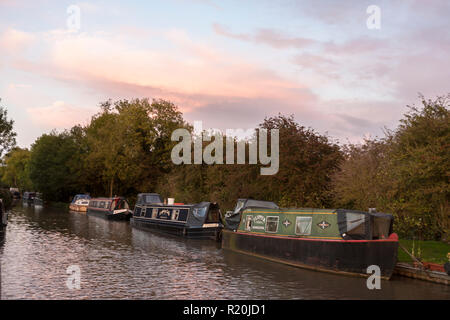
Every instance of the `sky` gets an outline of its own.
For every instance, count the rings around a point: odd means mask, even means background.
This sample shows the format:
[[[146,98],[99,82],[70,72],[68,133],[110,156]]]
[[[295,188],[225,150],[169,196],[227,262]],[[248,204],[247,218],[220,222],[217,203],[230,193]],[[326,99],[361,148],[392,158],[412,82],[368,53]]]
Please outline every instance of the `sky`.
[[[203,121],[203,128],[234,129],[254,128],[267,117],[292,114],[299,124],[313,128],[320,134],[327,134],[341,143],[357,143],[368,137],[382,137],[384,128],[394,129],[410,105],[420,105],[419,93],[430,99],[450,92],[450,1],[394,1],[338,1],[244,0],[88,1],[84,2],[39,0],[31,1],[0,0],[0,105],[7,108],[9,118],[13,119],[19,147],[28,147],[41,135],[54,129],[65,130],[77,124],[86,125],[99,109],[99,104],[107,99],[158,98],[174,101],[188,122]],[[367,9],[372,5],[378,6],[379,15],[374,18],[373,11]],[[379,28],[373,28],[375,20]]]

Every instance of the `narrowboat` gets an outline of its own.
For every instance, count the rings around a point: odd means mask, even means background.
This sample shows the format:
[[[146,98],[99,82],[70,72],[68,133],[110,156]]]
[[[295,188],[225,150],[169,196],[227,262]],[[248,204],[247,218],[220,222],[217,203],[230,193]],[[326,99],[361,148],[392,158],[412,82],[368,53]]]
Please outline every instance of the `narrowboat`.
[[[16,200],[21,198],[21,196],[18,188],[12,188],[11,186],[10,191],[11,195],[13,200]]]
[[[88,208],[91,197],[87,194],[79,194],[75,195],[71,202],[69,206],[69,209],[72,211],[83,212],[87,212],[87,208]]]
[[[36,193],[34,192],[24,192],[23,197],[23,203],[26,204],[30,205],[34,204],[34,199],[36,195]]]
[[[164,204],[159,194],[155,193],[142,193],[138,195],[131,222],[133,227],[155,229],[167,233],[187,238],[202,239],[210,239],[219,241],[221,232],[223,225],[221,221],[221,213],[219,207],[216,203],[207,202],[203,202],[196,204],[186,204],[180,203]]]
[[[110,220],[129,220],[132,214],[128,204],[125,198],[121,197],[115,197],[111,198],[96,198],[90,199],[87,211],[87,215],[98,216]]]
[[[222,248],[298,267],[347,275],[368,276],[368,267],[374,265],[380,268],[381,279],[389,279],[393,273],[397,260],[398,236],[392,232],[393,216],[389,214],[340,209],[280,208],[274,203],[249,199],[239,199],[234,211],[229,211],[225,216],[226,226],[222,233]]]

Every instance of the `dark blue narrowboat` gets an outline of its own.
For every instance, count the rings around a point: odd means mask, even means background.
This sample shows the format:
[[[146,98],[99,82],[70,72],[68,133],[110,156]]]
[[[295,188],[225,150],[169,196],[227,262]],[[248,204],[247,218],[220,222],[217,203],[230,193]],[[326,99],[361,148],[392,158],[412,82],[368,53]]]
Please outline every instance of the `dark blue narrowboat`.
[[[133,227],[155,229],[167,233],[188,238],[201,239],[211,239],[219,241],[223,225],[221,221],[221,213],[219,207],[216,203],[207,202],[203,202],[196,204],[185,204],[179,203],[169,204],[164,204],[159,194],[155,193],[143,193],[138,195],[131,222]]]
[[[89,215],[101,217],[110,220],[129,220],[132,214],[128,204],[125,198],[121,197],[114,197],[112,198],[94,198],[90,199],[88,208],[86,213]]]

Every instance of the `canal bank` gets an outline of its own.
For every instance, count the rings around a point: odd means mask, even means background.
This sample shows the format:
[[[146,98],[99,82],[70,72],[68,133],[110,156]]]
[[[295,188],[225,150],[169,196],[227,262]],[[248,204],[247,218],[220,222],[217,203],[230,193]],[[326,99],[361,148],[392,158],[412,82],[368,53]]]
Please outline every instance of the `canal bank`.
[[[341,276],[295,268],[222,250],[217,243],[176,238],[133,228],[126,222],[110,221],[58,208],[23,207],[19,205],[11,210],[4,244],[0,247],[1,269],[1,299],[8,299],[450,299],[450,287],[394,275],[390,281],[381,281],[381,290],[368,290],[366,284],[366,279]],[[67,267],[79,265],[81,278],[80,289],[69,289],[66,284],[68,278]]]

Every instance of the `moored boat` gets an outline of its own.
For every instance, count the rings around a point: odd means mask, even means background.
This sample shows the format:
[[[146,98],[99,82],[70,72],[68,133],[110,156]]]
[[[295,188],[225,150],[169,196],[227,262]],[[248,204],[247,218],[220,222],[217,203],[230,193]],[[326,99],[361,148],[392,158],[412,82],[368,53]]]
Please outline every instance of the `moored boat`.
[[[129,220],[132,214],[128,204],[125,198],[121,197],[115,197],[111,198],[94,198],[90,199],[87,211],[88,215],[98,216],[110,220]]]
[[[221,213],[218,205],[210,202],[203,202],[196,204],[184,204],[180,203],[168,204],[164,204],[159,194],[155,193],[143,193],[138,195],[131,222],[134,227],[150,228],[167,233],[189,238],[219,240],[223,225],[221,221]]]
[[[24,192],[22,199],[24,204],[26,204],[30,205],[34,204],[34,199],[36,195],[36,193],[34,192]]]
[[[10,191],[11,195],[13,200],[16,200],[21,198],[21,196],[18,188],[12,188],[11,186]]]
[[[76,195],[75,195],[71,202],[69,206],[69,209],[72,211],[83,212],[87,212],[87,211],[91,197],[87,194],[78,194]]]
[[[397,235],[392,232],[393,216],[388,214],[339,209],[279,208],[275,203],[248,199],[239,199],[234,211],[227,213],[225,219],[227,224],[222,233],[222,248],[290,265],[321,271],[350,275],[369,276],[368,267],[374,265],[379,267],[381,278],[389,279],[393,272],[397,261],[398,239]]]
[[[34,198],[33,200],[33,204],[36,206],[41,206],[43,205],[43,201],[42,194],[40,193],[36,193]]]

